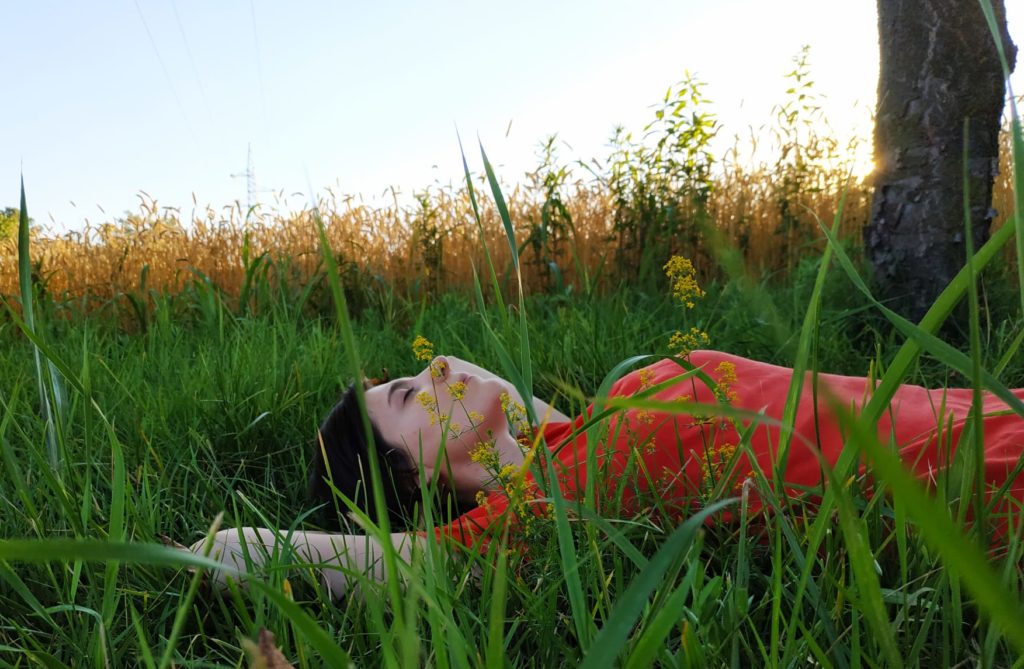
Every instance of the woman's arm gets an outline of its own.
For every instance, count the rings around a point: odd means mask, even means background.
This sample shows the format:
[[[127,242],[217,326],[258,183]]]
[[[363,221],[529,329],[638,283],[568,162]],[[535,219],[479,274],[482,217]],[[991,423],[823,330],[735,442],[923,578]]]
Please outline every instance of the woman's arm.
[[[342,597],[350,588],[349,573],[360,572],[373,579],[382,581],[387,578],[382,547],[375,538],[367,535],[353,535],[298,531],[290,533],[263,528],[248,527],[240,529],[233,528],[219,531],[214,537],[210,557],[236,569],[243,574],[261,570],[265,565],[268,557],[280,552],[287,538],[294,553],[293,561],[317,565],[320,578],[335,599]],[[390,534],[391,542],[400,558],[408,560],[416,542],[422,540],[418,536],[404,532]],[[221,587],[225,586],[225,574],[221,570],[212,574],[213,583]],[[189,547],[193,553],[204,554],[206,542],[205,538]]]
[[[446,355],[445,357],[455,372],[466,372],[484,378],[496,379],[503,382],[506,386],[510,395],[518,402],[523,403],[523,397],[512,383],[493,373],[479,366],[456,357]],[[569,422],[571,418],[558,410],[554,406],[535,396],[531,399],[535,414],[540,421],[553,422]]]

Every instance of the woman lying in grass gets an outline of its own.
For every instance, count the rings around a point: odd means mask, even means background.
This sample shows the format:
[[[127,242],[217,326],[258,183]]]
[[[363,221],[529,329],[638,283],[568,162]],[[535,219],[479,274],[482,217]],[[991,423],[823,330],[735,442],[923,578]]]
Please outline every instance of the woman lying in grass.
[[[433,482],[442,493],[450,522],[435,519],[437,538],[477,549],[504,532],[512,543],[527,544],[537,519],[550,513],[548,471],[553,471],[563,497],[624,518],[638,512],[638,501],[655,499],[679,519],[709,500],[732,495],[748,477],[771,482],[783,443],[780,427],[793,370],[712,351],[694,351],[684,360],[666,359],[624,376],[611,387],[608,398],[644,398],[648,405],[619,410],[601,403],[573,420],[536,397],[531,406],[541,425],[532,426],[514,385],[470,363],[451,357],[437,357],[419,374],[374,386],[364,393],[391,529],[405,528],[425,498],[421,482]],[[900,387],[877,429],[882,442],[894,444],[907,468],[929,483],[951,463],[971,406],[972,390],[930,390],[908,385]],[[821,459],[834,466],[844,445],[841,426],[827,406],[861,407],[874,387],[864,378],[819,374],[816,403],[809,383],[802,392],[783,478],[788,495],[821,488],[823,473]],[[316,500],[330,509],[348,510],[336,491],[372,519],[376,518],[368,455],[370,446],[352,388],[323,423],[310,483]],[[353,570],[384,579],[380,544],[368,536],[298,531],[289,536],[297,560],[317,564],[334,597],[345,593]],[[1024,495],[1024,477],[1017,466],[1024,453],[1024,420],[1000,400],[984,394],[984,478],[989,486],[1005,486],[1004,514],[1012,512],[1014,520]],[[244,571],[259,567],[286,533],[245,527],[217,532],[211,555]],[[425,532],[392,532],[391,542],[405,558],[426,538]],[[1018,527],[1004,518],[996,523],[998,534]],[[750,509],[755,513],[762,504],[754,494]],[[1013,393],[1024,401],[1024,389]],[[205,550],[201,541],[192,550]]]

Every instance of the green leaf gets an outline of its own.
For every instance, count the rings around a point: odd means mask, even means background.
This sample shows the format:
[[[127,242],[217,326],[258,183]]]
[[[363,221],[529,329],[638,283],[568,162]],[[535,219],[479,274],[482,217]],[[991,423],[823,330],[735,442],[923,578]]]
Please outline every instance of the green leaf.
[[[237,576],[238,570],[226,564],[179,549],[156,544],[82,539],[55,538],[51,539],[0,539],[0,560],[41,563],[74,561],[78,560],[102,562],[115,561],[126,563],[176,567],[199,567],[218,570]]]
[[[309,643],[316,651],[324,666],[335,667],[340,669],[354,666],[349,656],[318,623],[297,604],[289,599],[281,592],[265,583],[252,579],[250,586],[268,598],[287,618],[289,622]]]
[[[863,413],[857,420],[851,419],[843,407],[826,397],[847,438],[847,443],[869,458],[874,476],[886,484],[896,503],[904,505],[926,542],[938,552],[946,568],[955,572],[973,592],[978,605],[1004,633],[1006,638],[1020,652],[1024,652],[1024,604],[1013,588],[1009,588],[993,568],[989,558],[979,546],[967,538],[953,521],[943,502],[931,496],[904,466],[898,455],[879,442],[874,430],[875,422]]]
[[[646,606],[651,595],[660,584],[671,564],[687,551],[694,540],[698,531],[708,517],[737,502],[734,497],[708,506],[692,516],[671,534],[648,563],[647,568],[634,578],[627,589],[620,595],[613,611],[589,647],[584,662],[580,665],[581,669],[594,669],[607,666],[621,653],[634,625]]]

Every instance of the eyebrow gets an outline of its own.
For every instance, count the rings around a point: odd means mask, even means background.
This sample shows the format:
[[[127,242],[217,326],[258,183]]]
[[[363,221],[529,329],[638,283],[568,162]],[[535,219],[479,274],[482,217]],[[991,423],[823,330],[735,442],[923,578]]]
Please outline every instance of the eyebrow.
[[[402,380],[398,380],[393,383],[392,384],[388,391],[387,403],[390,405],[392,404],[392,400],[394,393],[398,391],[401,387],[401,383],[404,379]]]

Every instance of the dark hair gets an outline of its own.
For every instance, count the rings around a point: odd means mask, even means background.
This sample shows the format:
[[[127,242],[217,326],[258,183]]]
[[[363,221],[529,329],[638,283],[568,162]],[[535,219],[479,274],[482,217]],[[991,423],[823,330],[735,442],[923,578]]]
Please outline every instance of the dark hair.
[[[348,509],[341,500],[336,500],[331,485],[349,499],[375,522],[380,520],[375,505],[369,457],[370,444],[365,429],[354,386],[350,386],[319,428],[318,438],[314,440],[308,478],[309,495],[313,503],[323,505],[322,514],[325,526],[339,528],[342,520],[334,511],[346,516]],[[384,501],[391,526],[398,529],[408,527],[416,517],[416,508],[422,499],[417,465],[402,446],[388,443],[371,420],[370,428],[380,470]],[[475,506],[475,502],[460,501],[446,487],[438,485],[439,499],[453,504],[451,509],[457,516]]]

